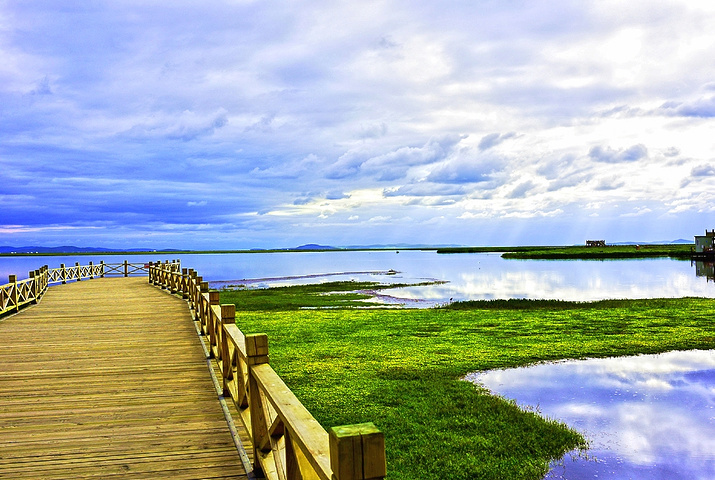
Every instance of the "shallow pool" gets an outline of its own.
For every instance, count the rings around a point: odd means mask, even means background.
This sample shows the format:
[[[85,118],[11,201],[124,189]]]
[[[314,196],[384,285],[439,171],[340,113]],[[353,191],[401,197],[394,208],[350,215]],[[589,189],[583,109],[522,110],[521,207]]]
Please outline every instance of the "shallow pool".
[[[546,479],[630,479],[635,480],[672,479],[715,480],[715,350],[702,351],[679,351],[662,354],[551,363],[522,368],[475,373],[467,376],[468,380],[482,385],[494,393],[514,400],[523,407],[533,409],[545,416],[562,421],[584,434],[591,445],[585,457],[570,453],[554,464]]]

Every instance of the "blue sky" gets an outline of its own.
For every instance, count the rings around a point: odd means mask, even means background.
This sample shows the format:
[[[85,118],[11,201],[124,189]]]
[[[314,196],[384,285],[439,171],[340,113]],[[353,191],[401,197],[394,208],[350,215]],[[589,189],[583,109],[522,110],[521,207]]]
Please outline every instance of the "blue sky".
[[[652,241],[691,237],[715,226],[715,2],[706,1],[422,1],[272,1],[160,2],[123,0],[82,2],[4,0],[0,8],[0,244],[168,248],[241,248],[286,247],[309,243],[340,245],[402,243],[491,245],[583,243],[585,239]]]

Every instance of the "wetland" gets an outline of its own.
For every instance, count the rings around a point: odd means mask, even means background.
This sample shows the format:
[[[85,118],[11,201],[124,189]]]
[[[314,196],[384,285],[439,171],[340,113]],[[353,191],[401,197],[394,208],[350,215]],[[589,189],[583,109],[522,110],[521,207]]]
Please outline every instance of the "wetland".
[[[596,441],[593,432],[564,416],[545,414],[521,401],[493,395],[491,388],[462,381],[466,374],[572,359],[624,357],[673,351],[708,350],[715,346],[715,283],[711,282],[711,267],[665,257],[633,260],[562,260],[534,261],[503,259],[499,253],[440,255],[433,251],[393,251],[270,253],[255,254],[171,255],[200,272],[213,288],[221,289],[221,302],[236,303],[238,326],[246,333],[268,332],[272,364],[315,417],[326,427],[371,421],[386,433],[389,479],[540,479],[568,461],[575,451],[588,457]],[[116,262],[116,257],[1,257],[0,276],[35,269],[40,263]],[[363,307],[372,294],[398,305],[441,308],[389,309]],[[128,257],[131,262],[164,260],[159,254]],[[704,376],[704,388],[713,394],[713,378]],[[663,413],[652,413],[646,418],[660,418]]]

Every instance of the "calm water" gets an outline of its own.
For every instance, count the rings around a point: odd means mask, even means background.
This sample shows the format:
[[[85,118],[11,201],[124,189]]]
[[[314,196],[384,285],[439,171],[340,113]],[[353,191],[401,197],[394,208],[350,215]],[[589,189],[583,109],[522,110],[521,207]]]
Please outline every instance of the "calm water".
[[[585,435],[590,442],[587,459],[566,457],[553,467],[546,479],[622,479],[641,480],[668,479],[715,480],[715,350],[704,351],[670,352],[666,354],[552,363],[517,369],[498,370],[468,375],[467,379],[483,385],[494,393],[517,401],[520,405],[536,409],[540,414],[563,421]]]
[[[431,251],[383,251],[379,252],[273,253],[198,255],[167,255],[32,257],[0,257],[0,281],[5,281],[10,273],[26,279],[28,272],[46,263],[53,268],[66,264],[95,262],[118,263],[125,259],[135,263],[180,258],[184,267],[193,268],[215,287],[236,284],[247,284],[255,286],[340,280],[373,280],[388,283],[409,283],[433,280],[448,282],[438,285],[393,289],[385,292],[412,306],[428,306],[453,300],[509,298],[553,299],[588,301],[609,298],[680,297],[686,296],[715,297],[715,283],[707,280],[710,270],[701,267],[698,272],[690,262],[666,259],[605,261],[532,261],[504,260],[497,254],[461,254],[441,255]],[[397,275],[384,275],[389,270],[397,271]]]

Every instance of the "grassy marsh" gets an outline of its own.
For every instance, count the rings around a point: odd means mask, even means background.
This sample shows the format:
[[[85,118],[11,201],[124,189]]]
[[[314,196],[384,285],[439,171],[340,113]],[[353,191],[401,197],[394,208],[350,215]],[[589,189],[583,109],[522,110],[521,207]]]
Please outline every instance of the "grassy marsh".
[[[368,291],[378,291],[383,289],[432,284],[436,282],[428,282],[416,284],[383,284],[376,282],[338,281],[312,284],[266,288],[249,288],[229,289],[222,291],[222,301],[237,304],[237,308],[244,311],[263,311],[290,310],[310,308],[354,308],[367,306],[364,300],[371,299],[372,295],[361,292]]]
[[[280,292],[267,289],[261,302],[248,301],[251,290],[223,291],[221,301],[237,304],[237,324],[246,333],[266,332],[269,337],[272,365],[316,418],[326,427],[372,421],[387,435],[388,470],[390,479],[541,479],[549,461],[574,448],[585,445],[583,437],[557,422],[546,420],[459,379],[468,372],[525,365],[541,361],[660,352],[679,349],[710,348],[715,347],[715,327],[712,322],[715,300],[694,298],[608,301],[589,303],[538,301],[469,302],[440,309],[418,310],[361,310],[353,309],[299,310],[301,304],[318,297],[325,307],[333,302],[325,293],[331,286],[288,287]],[[274,294],[282,298],[282,307],[266,299]],[[337,305],[346,303],[341,295]],[[293,294],[293,302],[284,302]]]
[[[519,259],[543,259],[547,260],[560,259],[593,259],[597,260],[612,259],[645,258],[663,257],[691,259],[693,244],[666,244],[664,245],[610,245],[603,247],[571,246],[514,247],[473,247],[441,248],[436,251],[443,254],[469,253],[502,252],[502,258]]]

